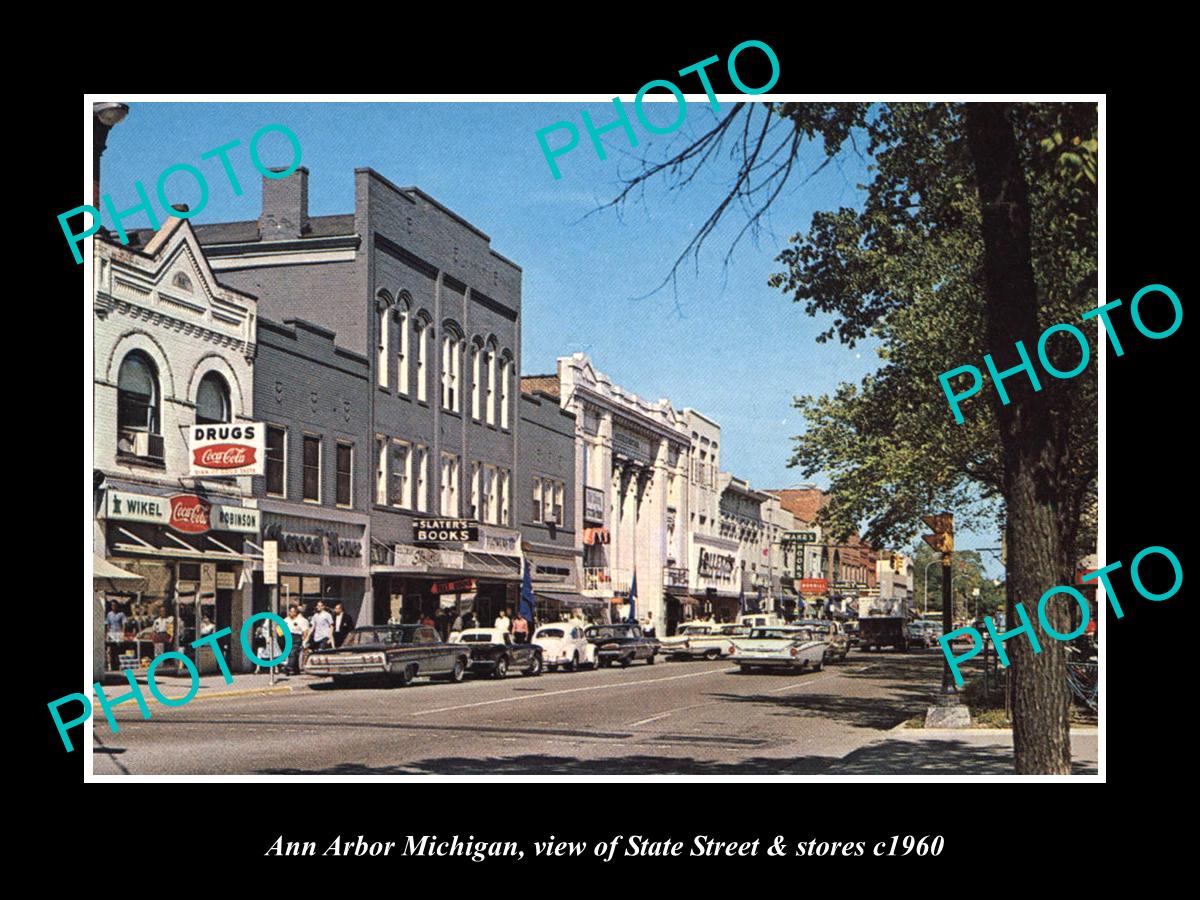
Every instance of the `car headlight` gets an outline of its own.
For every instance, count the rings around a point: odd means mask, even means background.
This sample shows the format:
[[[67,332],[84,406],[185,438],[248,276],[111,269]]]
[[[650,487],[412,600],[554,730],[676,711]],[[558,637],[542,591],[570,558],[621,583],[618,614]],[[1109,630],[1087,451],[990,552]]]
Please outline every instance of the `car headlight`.
[[[799,654],[799,648],[793,646],[790,651],[792,657],[797,657]]]

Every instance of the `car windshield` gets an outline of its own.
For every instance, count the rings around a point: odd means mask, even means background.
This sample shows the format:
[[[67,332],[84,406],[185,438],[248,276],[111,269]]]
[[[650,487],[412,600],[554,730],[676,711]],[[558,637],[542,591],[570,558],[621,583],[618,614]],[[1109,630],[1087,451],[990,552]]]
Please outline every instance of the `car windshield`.
[[[630,627],[614,626],[596,626],[588,629],[587,634],[588,638],[593,639],[599,639],[622,638],[630,637],[632,634]]]
[[[679,634],[694,635],[702,635],[711,633],[711,628],[707,626],[684,626],[680,629]]]
[[[493,637],[490,633],[474,632],[475,633],[468,632],[461,635],[460,642],[477,643],[493,643]]]
[[[721,627],[717,633],[727,636],[744,636],[750,634],[751,630],[750,626],[736,625],[727,625]]]
[[[416,627],[364,627],[355,629],[345,640],[344,645],[387,644],[411,643]]]
[[[535,635],[535,638],[564,638],[564,630],[557,628],[544,628],[538,630]]]

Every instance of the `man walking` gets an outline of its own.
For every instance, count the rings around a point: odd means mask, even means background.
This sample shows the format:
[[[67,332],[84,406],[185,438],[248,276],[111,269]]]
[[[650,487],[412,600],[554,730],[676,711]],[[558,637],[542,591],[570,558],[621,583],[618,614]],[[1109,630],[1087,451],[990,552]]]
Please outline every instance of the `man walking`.
[[[341,647],[347,636],[354,628],[354,619],[349,614],[345,613],[343,604],[339,602],[335,604],[334,627],[333,633],[334,637],[334,647]]]
[[[292,603],[288,609],[287,623],[292,639],[291,649],[284,674],[298,675],[300,671],[302,644],[309,627],[308,621],[300,612],[298,605]]]
[[[124,629],[127,616],[120,610],[117,601],[110,601],[110,611],[106,615],[107,637],[109,649],[110,669],[114,671],[119,671],[120,665],[119,661],[121,645],[124,640]]]
[[[313,651],[320,650],[330,647],[334,629],[334,618],[326,608],[323,600],[318,600],[316,604],[316,611],[311,621],[310,627],[306,636]]]

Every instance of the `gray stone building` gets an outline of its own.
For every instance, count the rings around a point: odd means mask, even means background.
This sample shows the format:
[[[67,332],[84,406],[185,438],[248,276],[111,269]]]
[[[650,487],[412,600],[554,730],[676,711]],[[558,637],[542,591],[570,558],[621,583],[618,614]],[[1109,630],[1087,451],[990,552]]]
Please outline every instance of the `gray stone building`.
[[[594,620],[606,620],[608,602],[580,595],[581,579],[582,537],[576,526],[575,414],[561,407],[555,382],[554,389],[520,393],[520,413],[521,453],[518,469],[515,508],[516,523],[522,535],[524,556],[529,565],[537,606],[537,619],[541,622],[565,620],[577,611]]]
[[[356,622],[362,619],[369,592],[369,519],[371,454],[369,406],[370,365],[366,356],[337,346],[334,332],[295,318],[281,324],[259,318],[254,385],[254,416],[266,426],[266,475],[253,477],[253,488],[262,521],[262,539],[278,542],[279,603],[298,602],[311,611],[318,599],[331,607],[340,601]],[[262,564],[256,560],[253,575],[253,611],[269,610],[269,595],[262,579]]]
[[[504,605],[515,605],[521,574],[521,547],[512,512],[518,442],[515,375],[520,365],[521,268],[491,249],[489,236],[415,187],[399,187],[369,168],[354,171],[355,211],[346,215],[308,216],[308,170],[301,168],[285,178],[263,178],[262,212],[258,220],[200,226],[196,230],[212,267],[229,284],[258,296],[260,315],[276,320],[297,319],[336,333],[341,346],[368,356],[368,446],[357,455],[368,472],[370,584],[364,594],[361,622],[407,620],[452,609],[473,610],[486,621]],[[418,528],[427,520],[471,522],[470,541],[439,539],[443,534],[461,538],[461,528]]]

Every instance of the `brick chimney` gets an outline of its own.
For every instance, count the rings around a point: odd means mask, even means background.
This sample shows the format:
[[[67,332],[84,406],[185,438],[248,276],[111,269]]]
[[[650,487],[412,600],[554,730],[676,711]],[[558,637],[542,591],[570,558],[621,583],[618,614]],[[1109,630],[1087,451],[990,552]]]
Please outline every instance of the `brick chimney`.
[[[275,241],[296,239],[309,232],[308,205],[308,169],[300,166],[288,177],[281,179],[263,178],[262,210],[258,223],[259,237],[264,241]],[[274,172],[286,171],[284,167],[270,170]]]

